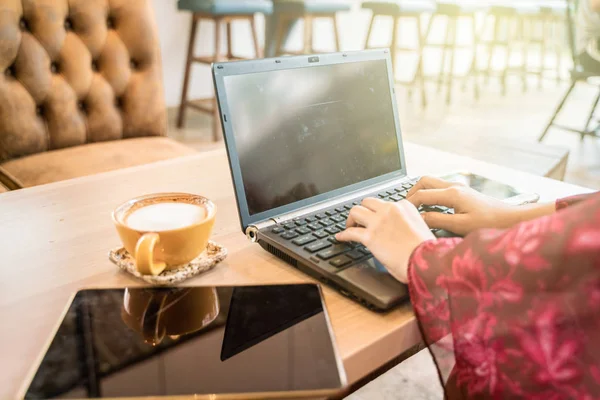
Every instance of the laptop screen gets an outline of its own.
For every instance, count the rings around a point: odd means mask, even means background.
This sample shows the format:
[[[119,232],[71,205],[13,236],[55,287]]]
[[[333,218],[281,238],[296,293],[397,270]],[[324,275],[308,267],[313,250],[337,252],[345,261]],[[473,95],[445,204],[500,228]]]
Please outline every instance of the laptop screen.
[[[223,77],[233,132],[249,213],[253,215],[387,174],[401,169],[401,159],[396,131],[392,99],[386,61],[383,59],[234,75]]]

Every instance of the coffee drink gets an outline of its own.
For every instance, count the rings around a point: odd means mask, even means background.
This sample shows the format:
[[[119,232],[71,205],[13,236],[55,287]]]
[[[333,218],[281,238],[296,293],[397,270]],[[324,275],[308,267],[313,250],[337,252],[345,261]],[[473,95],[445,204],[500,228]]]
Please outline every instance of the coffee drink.
[[[197,257],[206,249],[215,220],[216,212],[216,206],[207,198],[197,195],[181,193],[162,193],[144,196],[129,201],[116,208],[113,214],[113,221],[125,248],[135,258],[137,270],[143,274],[157,275],[166,270],[176,268],[189,262]]]
[[[191,225],[202,222],[207,217],[207,210],[203,207],[198,205],[180,202],[163,202],[140,207],[129,214],[126,218],[125,223],[131,228],[140,231],[153,232],[157,232],[182,228]]]

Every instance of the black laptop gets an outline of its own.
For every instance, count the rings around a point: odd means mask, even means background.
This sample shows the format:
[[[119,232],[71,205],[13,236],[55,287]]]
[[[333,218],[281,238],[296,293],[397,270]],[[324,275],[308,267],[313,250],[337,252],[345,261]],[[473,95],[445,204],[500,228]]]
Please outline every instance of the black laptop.
[[[388,50],[382,49],[311,56],[286,57],[213,64],[213,76],[242,228],[248,238],[283,260],[338,290],[343,294],[373,309],[386,310],[408,298],[407,288],[386,272],[365,246],[352,243],[338,243],[334,235],[344,229],[350,209],[364,198],[373,196],[393,202],[403,200],[415,181],[407,176],[394,90],[391,60]],[[452,212],[439,207],[432,211]]]

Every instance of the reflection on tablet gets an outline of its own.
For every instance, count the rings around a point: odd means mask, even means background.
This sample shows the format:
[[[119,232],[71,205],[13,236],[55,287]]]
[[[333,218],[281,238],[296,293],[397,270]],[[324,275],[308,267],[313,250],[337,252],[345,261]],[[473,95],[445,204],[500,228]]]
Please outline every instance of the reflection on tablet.
[[[242,394],[246,397],[267,397],[258,394],[289,391],[308,392],[340,389],[346,380],[335,351],[318,287],[314,285],[284,285],[240,288],[224,287],[160,288],[136,288],[81,291],[76,295],[28,388],[25,398],[67,398]]]
[[[296,286],[282,286],[242,287],[234,288],[229,310],[221,354],[221,360],[224,361],[257,344],[323,311],[320,295],[317,287],[312,285],[298,285]]]

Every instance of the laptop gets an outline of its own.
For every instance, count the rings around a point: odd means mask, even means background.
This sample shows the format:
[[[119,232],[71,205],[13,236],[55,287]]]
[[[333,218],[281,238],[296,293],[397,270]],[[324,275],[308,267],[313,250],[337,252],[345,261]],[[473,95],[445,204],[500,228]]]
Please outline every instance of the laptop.
[[[402,200],[416,181],[407,175],[396,102],[390,53],[386,48],[353,52],[217,63],[213,64],[213,77],[242,229],[248,238],[279,258],[373,310],[385,311],[406,300],[408,296],[407,288],[392,277],[364,246],[354,243],[338,243],[334,235],[344,229],[350,209],[367,197],[376,197],[394,202]],[[452,212],[444,207],[437,207],[433,211]]]

